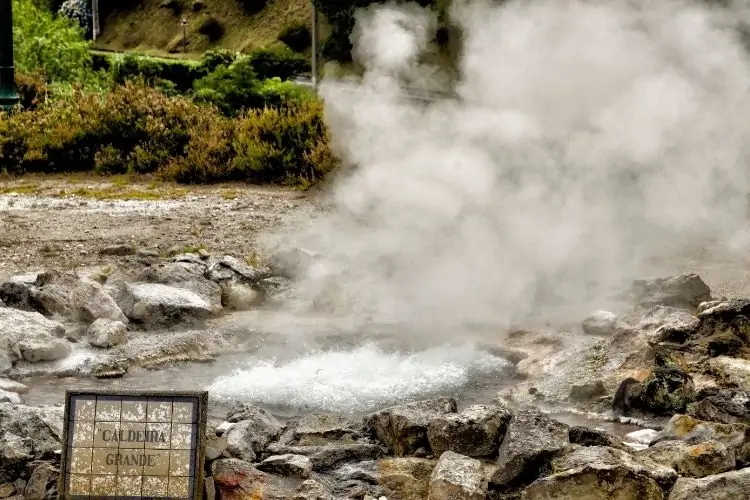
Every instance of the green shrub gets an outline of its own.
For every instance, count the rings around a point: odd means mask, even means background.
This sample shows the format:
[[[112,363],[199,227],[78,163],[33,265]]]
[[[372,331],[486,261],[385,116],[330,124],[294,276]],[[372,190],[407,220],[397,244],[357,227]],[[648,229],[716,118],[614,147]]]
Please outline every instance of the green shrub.
[[[273,78],[262,81],[257,91],[265,106],[272,106],[276,107],[283,106],[291,106],[303,103],[309,103],[317,100],[315,93],[308,89],[291,81],[283,81],[279,78]]]
[[[295,21],[285,26],[282,30],[277,39],[282,42],[295,52],[303,52],[311,46],[312,38],[310,28],[305,22]]]
[[[242,56],[228,66],[219,66],[215,71],[195,82],[194,87],[194,98],[199,102],[212,104],[229,116],[234,115],[246,108],[262,106],[263,102],[259,94],[260,83],[252,67],[250,58]]]
[[[167,80],[173,83],[175,88],[182,93],[192,88],[195,81],[202,76],[199,64],[193,61],[173,60],[150,57],[132,53],[114,55],[110,61],[110,73],[114,82],[122,84],[129,80],[143,78],[148,84],[153,85],[159,80]]]
[[[209,17],[208,19],[204,20],[198,28],[198,32],[208,38],[209,42],[213,43],[219,40],[223,37],[225,33],[225,29],[219,20],[213,17]]]
[[[236,52],[226,49],[216,48],[208,51],[203,54],[198,70],[202,74],[206,75],[216,70],[220,66],[228,66],[237,59],[238,55]]]
[[[284,46],[271,48],[264,48],[253,51],[250,55],[250,63],[258,78],[263,79],[278,77],[284,80],[292,78],[297,75],[311,71],[310,62],[305,56],[299,54]]]
[[[84,32],[65,17],[55,17],[45,8],[38,7],[35,3],[24,0],[13,0],[13,6],[15,67],[21,72],[42,74],[48,82],[87,82],[94,78],[91,56],[89,51],[90,43],[84,39]]]
[[[44,78],[40,73],[29,73],[15,72],[16,91],[20,98],[20,103],[23,108],[28,109],[35,109],[40,103],[44,101],[48,92],[48,88]]]

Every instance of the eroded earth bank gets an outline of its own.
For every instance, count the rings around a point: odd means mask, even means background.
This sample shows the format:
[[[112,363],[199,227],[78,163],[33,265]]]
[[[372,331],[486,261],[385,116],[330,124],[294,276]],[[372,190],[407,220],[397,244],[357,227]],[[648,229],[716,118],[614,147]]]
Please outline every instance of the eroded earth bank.
[[[212,396],[207,445],[206,498],[366,499],[615,499],[622,500],[745,499],[750,489],[750,302],[743,258],[708,244],[654,264],[646,272],[659,277],[635,281],[621,292],[618,310],[596,311],[572,325],[478,332],[449,347],[411,339],[382,327],[364,332],[307,318],[289,320],[285,310],[291,279],[300,268],[313,265],[317,256],[296,248],[274,256],[256,255],[254,237],[300,211],[315,209],[311,194],[238,188],[230,197],[219,188],[203,188],[199,194],[168,201],[99,201],[77,197],[8,194],[0,197],[2,259],[0,301],[0,498],[55,499],[60,463],[64,389],[70,387],[208,389]]]

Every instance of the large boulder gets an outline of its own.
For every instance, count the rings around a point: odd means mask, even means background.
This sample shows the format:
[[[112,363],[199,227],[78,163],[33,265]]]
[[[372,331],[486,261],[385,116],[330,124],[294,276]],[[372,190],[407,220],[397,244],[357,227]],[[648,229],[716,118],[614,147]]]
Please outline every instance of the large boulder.
[[[676,366],[661,366],[654,369],[642,383],[632,378],[628,378],[621,383],[613,398],[612,407],[615,414],[628,416],[641,414],[654,415],[667,415],[682,412],[695,400],[695,387],[692,378],[687,372]]]
[[[660,306],[655,306],[647,311],[635,327],[644,332],[647,342],[652,345],[664,342],[671,342],[681,344],[685,342],[698,331],[700,321],[696,316],[685,310],[672,307]]]
[[[15,362],[24,359],[29,362],[46,361],[60,359],[68,355],[71,348],[67,341],[60,338],[66,333],[62,324],[44,317],[41,313],[23,311],[10,308],[0,308],[0,373],[4,373],[10,370]]]
[[[731,299],[716,303],[698,313],[701,324],[699,330],[701,338],[697,343],[709,356],[714,357],[724,355],[736,356],[750,347],[750,299]]]
[[[313,468],[311,460],[307,457],[302,455],[285,454],[283,455],[273,455],[267,458],[257,465],[258,469],[264,472],[272,473],[287,476],[292,476],[304,478],[310,477]]]
[[[143,283],[153,283],[171,286],[177,288],[187,290],[196,294],[216,310],[220,310],[222,306],[222,290],[218,284],[203,277],[207,267],[202,263],[184,262],[167,262],[146,267],[136,277],[135,281]]]
[[[382,448],[375,444],[364,442],[345,443],[330,442],[322,445],[311,445],[303,446],[291,444],[271,443],[266,447],[265,452],[272,455],[283,455],[288,454],[304,456],[309,458],[315,471],[326,471],[346,463],[352,463],[378,459],[384,454]]]
[[[551,460],[568,449],[570,445],[569,438],[569,426],[551,419],[536,408],[526,407],[516,411],[508,426],[508,429],[500,447],[497,468],[489,481],[498,489],[509,489],[530,483],[550,468]]]
[[[697,274],[689,273],[663,278],[642,279],[634,281],[632,289],[633,297],[638,304],[645,307],[651,307],[660,305],[690,310],[696,310],[701,303],[712,300],[710,289]]]
[[[707,441],[699,444],[691,445],[681,441],[673,440],[659,442],[652,446],[635,454],[639,456],[647,457],[658,463],[676,470],[680,476],[697,477],[702,477],[734,470],[735,466],[735,456],[734,449],[716,441]]]
[[[234,424],[226,434],[227,452],[233,457],[248,461],[255,461],[257,455],[263,452],[268,444],[279,435],[283,427],[272,415],[260,407],[246,406],[243,415],[244,419]]]
[[[427,432],[430,422],[447,414],[456,413],[457,409],[456,400],[449,398],[438,398],[429,400],[420,401],[392,407],[381,410],[366,417],[364,421],[366,428],[388,447],[395,456],[403,456],[412,454],[421,448],[429,448]]]
[[[303,417],[289,426],[295,443],[305,446],[325,444],[331,440],[338,441],[356,441],[360,436],[360,430],[358,425],[342,416],[327,414],[314,414]]]
[[[440,457],[444,452],[449,450],[464,455],[475,457],[481,457],[495,455],[504,436],[508,425],[513,415],[509,409],[496,405],[471,405],[458,414],[452,413],[441,415],[428,423],[427,436],[433,455]]]
[[[373,480],[394,493],[387,498],[399,498],[403,500],[423,500],[429,497],[430,480],[432,473],[436,465],[436,461],[422,458],[408,457],[391,457],[378,460]]]
[[[723,443],[728,449],[733,450],[737,466],[743,467],[750,464],[750,426],[743,424],[724,424],[713,422],[701,421],[687,415],[674,415],[663,429],[656,441],[681,440],[690,445],[696,445],[711,442]]]
[[[36,310],[48,316],[59,315],[81,322],[90,323],[100,318],[116,321],[127,322],[126,318],[114,299],[110,296],[98,282],[71,272],[60,272],[52,271],[39,274],[35,283],[35,287],[30,290],[30,302]]]
[[[697,479],[691,478],[679,478],[670,493],[669,500],[714,500],[745,499],[750,491],[750,467],[741,470],[728,472]]]
[[[187,324],[206,319],[214,313],[212,305],[195,293],[189,290],[161,284],[149,283],[130,283],[121,285],[117,299],[119,306],[128,318],[147,327],[161,327],[179,324]]]
[[[479,460],[474,459],[446,450],[440,457],[431,475],[428,500],[485,500],[487,493],[487,483],[482,464]]]
[[[284,478],[262,472],[248,462],[233,458],[215,460],[211,464],[211,476],[219,493],[219,499],[226,500],[271,499],[291,498],[298,482],[288,482]]]
[[[21,470],[30,459],[40,460],[54,458],[56,451],[60,449],[61,445],[63,429],[63,414],[64,410],[62,406],[46,406],[34,407],[8,403],[0,403],[0,435],[3,439],[0,443],[0,462],[0,484],[6,481],[12,481],[19,477]]]
[[[728,389],[721,389],[717,388],[709,393],[704,392],[698,396],[698,401],[688,406],[688,414],[700,420],[710,421],[728,424],[735,423],[739,423],[750,424],[750,392]]]

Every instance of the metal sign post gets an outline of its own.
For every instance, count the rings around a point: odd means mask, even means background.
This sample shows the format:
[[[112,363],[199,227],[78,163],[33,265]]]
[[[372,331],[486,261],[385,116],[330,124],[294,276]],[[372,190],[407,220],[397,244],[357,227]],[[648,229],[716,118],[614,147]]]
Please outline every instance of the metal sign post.
[[[319,32],[318,11],[314,2],[312,2],[312,59],[311,63],[312,75],[312,84],[314,92],[318,93],[319,59],[319,37],[318,30]]]
[[[58,484],[59,497],[66,500],[103,499],[129,499],[198,500],[203,497],[204,469],[208,392],[130,391],[67,391],[65,405],[61,472]]]
[[[187,54],[186,53],[186,28],[188,24],[187,18],[183,16],[180,21],[180,26],[182,26],[183,32],[183,55]]]
[[[93,39],[95,42],[100,32],[99,8],[99,4],[98,0],[92,0],[92,33]]]

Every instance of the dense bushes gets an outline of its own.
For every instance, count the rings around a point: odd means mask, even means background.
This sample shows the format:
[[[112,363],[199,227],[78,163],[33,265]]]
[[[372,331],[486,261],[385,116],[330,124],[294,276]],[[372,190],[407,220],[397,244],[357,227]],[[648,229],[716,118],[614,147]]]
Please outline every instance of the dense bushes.
[[[37,109],[0,116],[0,169],[12,173],[72,171],[93,171],[101,173],[154,173],[164,178],[187,182],[213,182],[231,180],[255,182],[279,182],[308,185],[320,178],[334,166],[335,161],[328,148],[327,132],[323,123],[321,104],[310,101],[287,106],[282,109],[269,108],[250,111],[232,119],[222,116],[213,106],[197,104],[183,97],[170,97],[141,83],[128,82],[105,94],[81,91],[43,103]]]
[[[167,80],[173,83],[176,88],[181,91],[186,91],[192,88],[194,82],[204,74],[199,64],[193,61],[161,59],[129,53],[113,55],[109,60],[109,71],[114,82],[122,84],[129,80],[143,78],[148,84],[153,84],[161,80]]]

